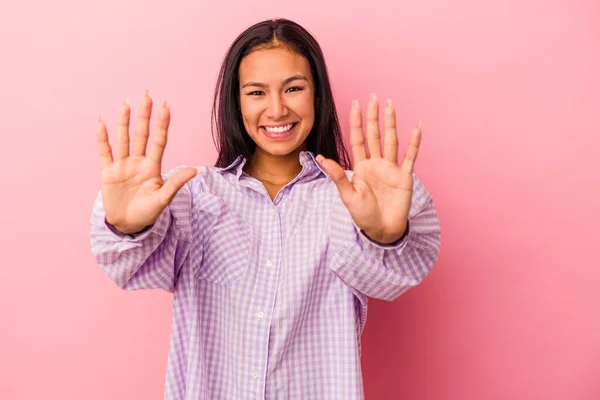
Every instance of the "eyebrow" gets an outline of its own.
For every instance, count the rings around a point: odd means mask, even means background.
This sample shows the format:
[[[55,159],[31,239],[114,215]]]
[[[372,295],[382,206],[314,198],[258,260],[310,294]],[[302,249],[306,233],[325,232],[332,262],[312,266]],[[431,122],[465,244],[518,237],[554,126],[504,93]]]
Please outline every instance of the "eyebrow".
[[[301,80],[308,81],[308,79],[304,76],[300,74],[299,74],[288,78],[283,81],[283,85],[285,85],[293,81],[297,80]],[[261,87],[263,88],[267,86],[266,84],[258,82],[246,82],[242,87],[242,89],[249,86]]]

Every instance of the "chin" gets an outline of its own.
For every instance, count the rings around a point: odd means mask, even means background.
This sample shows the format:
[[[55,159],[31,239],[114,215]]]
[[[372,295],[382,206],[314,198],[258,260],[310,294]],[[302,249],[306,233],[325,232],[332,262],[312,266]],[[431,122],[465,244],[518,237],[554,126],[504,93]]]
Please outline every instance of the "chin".
[[[257,133],[253,138],[254,141],[261,150],[265,153],[274,156],[287,156],[295,152],[299,152],[304,146],[308,133],[305,135],[297,131],[285,138],[271,138],[264,134],[263,128],[259,128]]]
[[[303,146],[301,144],[295,145],[297,144],[274,143],[260,143],[259,146],[262,151],[268,154],[275,156],[285,156],[289,155],[293,153]]]

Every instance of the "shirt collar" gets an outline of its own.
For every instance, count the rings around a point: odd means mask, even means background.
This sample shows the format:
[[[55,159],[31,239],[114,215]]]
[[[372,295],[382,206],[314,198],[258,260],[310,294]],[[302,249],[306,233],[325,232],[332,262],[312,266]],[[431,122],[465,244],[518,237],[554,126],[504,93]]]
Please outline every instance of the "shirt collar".
[[[301,151],[299,155],[299,159],[302,166],[304,167],[303,170],[306,170],[306,173],[310,173],[318,169],[322,173],[327,176],[327,174],[320,164],[316,161],[315,156],[312,152],[308,151]],[[230,165],[216,169],[221,172],[226,172],[230,171],[236,174],[238,180],[243,171],[243,168],[247,160],[240,154]]]
[[[225,167],[220,167],[216,168],[217,171],[222,173],[223,172],[227,172],[231,171],[237,175],[238,179],[243,171],[243,166],[245,165],[246,161],[245,156],[244,158],[241,154],[229,165]]]

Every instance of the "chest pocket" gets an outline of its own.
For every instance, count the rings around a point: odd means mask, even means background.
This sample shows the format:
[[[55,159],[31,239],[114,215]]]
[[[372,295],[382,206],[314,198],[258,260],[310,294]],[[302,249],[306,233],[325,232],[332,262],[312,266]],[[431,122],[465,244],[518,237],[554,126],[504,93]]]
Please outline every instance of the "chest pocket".
[[[251,233],[248,223],[236,212],[223,205],[218,215],[214,216],[206,228],[208,233],[205,237],[201,265],[196,271],[196,278],[222,285],[231,285],[241,280],[248,270],[248,261],[251,245]]]

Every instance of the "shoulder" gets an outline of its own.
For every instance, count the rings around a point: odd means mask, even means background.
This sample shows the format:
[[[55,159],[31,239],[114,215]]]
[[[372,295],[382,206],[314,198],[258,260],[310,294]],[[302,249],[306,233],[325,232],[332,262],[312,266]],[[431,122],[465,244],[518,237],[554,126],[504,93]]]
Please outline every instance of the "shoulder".
[[[211,192],[215,189],[215,186],[226,184],[229,179],[228,175],[232,175],[227,173],[223,173],[222,169],[212,166],[179,165],[179,166],[173,168],[162,174],[163,180],[169,179],[175,172],[181,169],[190,167],[195,168],[199,171],[198,174],[188,181],[184,186],[194,193]]]

